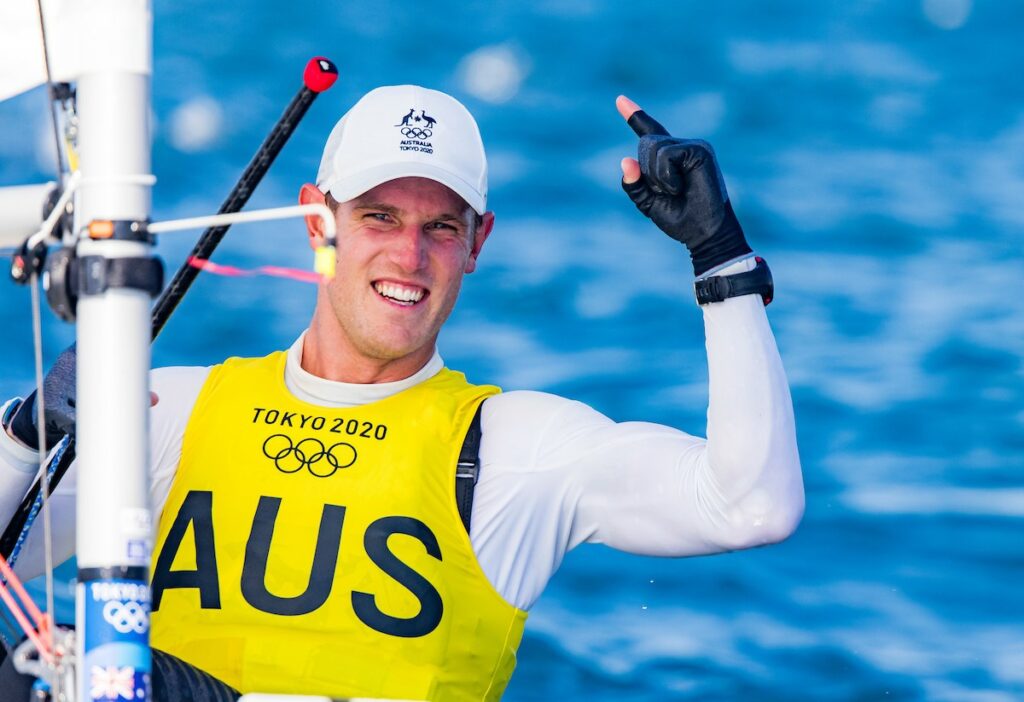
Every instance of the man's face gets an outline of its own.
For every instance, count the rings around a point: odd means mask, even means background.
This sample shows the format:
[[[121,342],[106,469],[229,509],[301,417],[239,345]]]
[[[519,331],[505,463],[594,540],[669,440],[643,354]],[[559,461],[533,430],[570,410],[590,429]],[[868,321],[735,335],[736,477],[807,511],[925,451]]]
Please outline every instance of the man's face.
[[[386,182],[353,200],[336,205],[335,218],[338,226],[337,269],[335,277],[324,288],[332,313],[352,351],[367,359],[389,361],[432,353],[440,328],[450,315],[459,293],[463,275],[474,271],[477,257],[494,218],[488,213],[478,228],[475,214],[461,198],[444,185],[425,178],[409,177]]]

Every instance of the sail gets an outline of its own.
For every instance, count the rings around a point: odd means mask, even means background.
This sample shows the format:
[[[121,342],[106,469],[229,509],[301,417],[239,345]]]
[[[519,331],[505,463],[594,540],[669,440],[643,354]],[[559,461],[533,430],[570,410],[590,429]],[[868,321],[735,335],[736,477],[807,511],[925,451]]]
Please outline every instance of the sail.
[[[151,73],[151,39],[147,33],[137,31],[141,18],[149,18],[150,10],[145,0],[42,0],[51,72],[54,82],[70,82],[89,72],[114,69],[147,74]],[[0,101],[47,82],[37,0],[1,0],[0,5]],[[126,30],[120,34],[126,39],[116,46],[100,46],[89,38],[105,33],[94,31],[94,24],[117,25]]]
[[[44,83],[46,77],[39,17],[36,0],[6,0],[0,4],[0,100],[6,99]],[[69,62],[69,48],[64,35],[68,23],[61,18],[67,15],[68,0],[45,0],[43,7],[51,51],[50,60],[55,79],[66,80],[65,76],[72,72]]]

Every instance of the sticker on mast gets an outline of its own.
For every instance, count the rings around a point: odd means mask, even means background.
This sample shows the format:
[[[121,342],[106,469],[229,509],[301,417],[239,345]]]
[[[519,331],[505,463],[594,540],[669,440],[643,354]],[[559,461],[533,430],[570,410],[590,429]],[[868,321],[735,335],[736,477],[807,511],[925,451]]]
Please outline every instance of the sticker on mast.
[[[91,701],[104,701],[149,699],[150,693],[151,654],[148,642],[151,593],[148,585],[141,582],[122,579],[100,579],[79,584],[79,606],[84,613],[83,662],[84,669],[82,698]]]

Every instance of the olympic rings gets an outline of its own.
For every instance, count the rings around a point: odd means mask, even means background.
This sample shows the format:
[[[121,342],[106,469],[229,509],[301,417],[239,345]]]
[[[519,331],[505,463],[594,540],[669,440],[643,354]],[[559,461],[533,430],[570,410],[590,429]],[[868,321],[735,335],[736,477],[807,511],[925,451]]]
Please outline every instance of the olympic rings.
[[[103,606],[103,618],[121,634],[132,632],[143,634],[148,630],[149,625],[148,610],[137,602],[133,601],[121,602],[117,600],[110,600]]]
[[[432,130],[428,128],[409,127],[405,127],[400,131],[406,138],[427,139],[432,136]]]
[[[328,448],[317,438],[305,438],[294,444],[289,436],[282,434],[273,434],[265,440],[262,447],[264,455],[272,460],[276,468],[283,473],[292,474],[306,468],[313,476],[321,478],[331,477],[337,470],[346,468],[354,464],[357,458],[356,448],[345,442],[338,442]]]

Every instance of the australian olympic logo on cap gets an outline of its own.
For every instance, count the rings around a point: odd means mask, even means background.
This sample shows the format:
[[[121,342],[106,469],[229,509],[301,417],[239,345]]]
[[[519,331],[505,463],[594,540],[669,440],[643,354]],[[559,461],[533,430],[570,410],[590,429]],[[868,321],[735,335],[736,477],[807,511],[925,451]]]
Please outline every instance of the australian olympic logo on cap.
[[[424,109],[411,108],[401,119],[399,123],[393,126],[399,129],[404,138],[400,143],[400,151],[415,151],[429,154],[433,154],[433,145],[427,140],[432,137],[434,128],[437,123],[436,119],[426,113]]]

